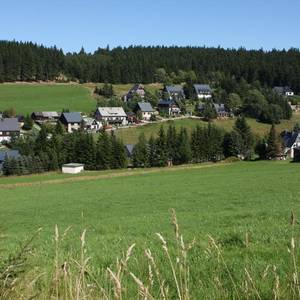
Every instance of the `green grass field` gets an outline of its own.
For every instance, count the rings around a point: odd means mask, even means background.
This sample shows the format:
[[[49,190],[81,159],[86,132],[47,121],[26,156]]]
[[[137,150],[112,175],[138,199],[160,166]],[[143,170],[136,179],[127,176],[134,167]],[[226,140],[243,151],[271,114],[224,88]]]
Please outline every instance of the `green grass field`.
[[[116,132],[119,137],[123,140],[125,144],[135,144],[138,140],[139,134],[144,133],[147,139],[152,135],[156,136],[158,132],[160,127],[162,126],[166,129],[172,123],[178,131],[182,127],[187,128],[188,132],[191,132],[197,125],[206,127],[207,123],[199,119],[175,119],[162,123],[158,123],[150,124],[143,126],[132,128],[127,128],[121,129]],[[250,125],[252,130],[254,134],[261,137],[265,135],[269,132],[271,125],[257,122],[256,120],[252,119],[247,119],[248,124]],[[291,130],[297,122],[300,124],[300,114],[294,114],[291,120],[283,120],[280,124],[276,125],[278,132],[280,132],[286,129]],[[213,123],[217,126],[222,128],[226,131],[230,131],[233,127],[236,119],[226,119],[224,120],[214,120]]]
[[[78,111],[88,113],[95,110],[96,102],[92,96],[89,88],[79,85],[73,84],[0,84],[0,111],[1,111],[11,108],[15,108],[16,112],[22,114],[29,114],[35,111],[62,111],[62,109],[67,108],[73,111]]]
[[[208,292],[213,293],[210,280],[215,275],[223,279],[226,286],[231,286],[223,266],[219,265],[206,250],[209,245],[208,235],[212,235],[222,250],[227,269],[231,270],[237,285],[241,285],[245,266],[251,271],[260,293],[268,293],[274,279],[267,277],[266,282],[260,279],[266,267],[275,265],[280,274],[284,274],[293,266],[287,248],[293,235],[298,243],[300,238],[300,228],[298,224],[293,228],[290,224],[290,216],[292,209],[296,216],[300,216],[300,200],[299,179],[300,165],[287,162],[242,162],[231,164],[216,164],[198,165],[187,168],[154,170],[150,173],[146,170],[94,172],[74,177],[74,181],[63,181],[69,176],[57,174],[44,175],[39,182],[36,176],[0,179],[1,206],[0,217],[0,227],[2,235],[1,244],[2,253],[12,252],[18,243],[31,235],[39,227],[43,228],[40,234],[33,242],[35,248],[31,263],[43,270],[50,268],[54,253],[53,235],[55,224],[62,231],[71,225],[70,231],[62,244],[61,260],[79,250],[79,237],[82,230],[87,229],[87,253],[91,258],[90,263],[97,272],[113,264],[118,256],[132,244],[137,243],[132,266],[135,273],[145,276],[147,266],[138,262],[144,258],[143,249],[150,247],[162,263],[166,262],[163,256],[159,255],[160,243],[154,233],[159,232],[170,241],[173,235],[170,217],[171,207],[176,210],[179,223],[185,239],[196,238],[196,243],[191,255],[191,287],[194,297],[199,297]],[[204,289],[197,289],[200,279]],[[214,298],[214,294],[210,294],[210,298]]]

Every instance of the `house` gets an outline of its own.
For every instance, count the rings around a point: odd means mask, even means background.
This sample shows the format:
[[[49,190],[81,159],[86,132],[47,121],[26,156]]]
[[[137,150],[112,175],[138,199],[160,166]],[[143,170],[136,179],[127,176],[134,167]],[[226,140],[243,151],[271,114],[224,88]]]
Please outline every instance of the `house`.
[[[296,162],[300,162],[300,147],[296,147],[295,149],[294,147],[294,154],[293,161]]]
[[[123,96],[124,103],[125,102],[129,101],[136,95],[142,98],[142,100],[145,96],[145,90],[143,85],[141,84],[135,84],[128,92],[128,93]]]
[[[217,118],[227,118],[232,116],[231,112],[229,112],[226,108],[224,104],[212,103],[213,106],[217,114]],[[203,103],[199,103],[197,107],[198,112],[202,113],[204,112],[205,104]]]
[[[210,99],[212,96],[212,91],[209,85],[207,84],[195,84],[193,85],[195,94],[196,95],[198,99]]]
[[[281,136],[282,136],[284,145],[284,154],[287,155],[289,154],[291,158],[294,158],[294,149],[300,147],[300,132],[294,131],[290,132],[286,131],[284,131]]]
[[[230,112],[226,109],[224,104],[221,104],[213,103],[214,107],[216,111],[218,119],[219,118],[226,118],[230,117]]]
[[[33,112],[31,115],[32,120],[39,124],[43,124],[48,122],[51,123],[56,123],[58,120],[60,116],[61,115],[57,112],[53,111],[46,111],[42,112]]]
[[[185,95],[182,86],[178,85],[176,86],[165,86],[164,91],[165,92],[167,93],[170,100],[183,99],[185,99]]]
[[[290,96],[294,96],[294,93],[289,86],[277,86],[273,88],[273,91],[279,95],[288,97]]]
[[[104,123],[114,125],[127,125],[128,123],[127,119],[127,115],[122,107],[98,107],[95,113],[95,119]]]
[[[62,124],[66,127],[67,132],[71,133],[72,132],[79,130],[82,124],[82,120],[81,113],[77,112],[64,112],[66,113],[62,113],[59,119]]]
[[[6,150],[0,150],[0,170],[1,172],[3,168],[3,164],[6,158],[10,158],[19,159],[21,156],[18,150],[10,150],[4,149]]]
[[[62,173],[69,174],[76,174],[80,173],[84,171],[84,166],[83,164],[75,163],[70,163],[62,165]]]
[[[102,127],[102,123],[93,118],[89,117],[83,117],[83,126],[86,131],[91,132],[98,132]]]
[[[0,119],[0,142],[7,141],[9,142],[10,141],[12,137],[21,135],[20,134],[20,125],[17,118],[2,118],[4,119]]]
[[[139,120],[137,118],[135,113],[131,112],[127,112],[127,119],[128,123],[132,124],[137,123],[139,123]]]
[[[143,120],[149,121],[154,113],[155,113],[155,110],[154,110],[149,102],[138,102],[137,105],[137,113],[140,114]]]
[[[288,104],[289,104],[291,109],[292,109],[293,112],[299,112],[300,110],[300,105],[298,104],[293,105],[291,102],[288,102]]]
[[[181,112],[180,108],[174,100],[160,100],[158,103],[158,109],[160,113],[165,114],[170,116],[173,115],[179,115]]]

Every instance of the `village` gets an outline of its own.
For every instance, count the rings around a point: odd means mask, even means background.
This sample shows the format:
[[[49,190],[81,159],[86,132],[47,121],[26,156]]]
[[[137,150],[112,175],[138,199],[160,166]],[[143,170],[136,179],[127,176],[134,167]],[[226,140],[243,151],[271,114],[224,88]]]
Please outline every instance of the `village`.
[[[153,123],[159,123],[178,118],[195,118],[206,119],[205,111],[208,105],[217,119],[235,118],[233,110],[227,107],[225,103],[215,103],[213,100],[213,90],[209,84],[193,84],[193,97],[198,100],[194,114],[190,112],[183,112],[180,107],[180,103],[186,99],[185,91],[181,85],[165,85],[162,91],[163,99],[158,100],[157,107],[152,107],[150,102],[145,101],[145,87],[141,84],[136,84],[121,98],[124,103],[130,103],[134,98],[136,102],[134,110],[126,112],[122,106],[116,107],[108,107],[98,106],[93,114],[88,115],[78,112],[62,111],[64,112],[48,111],[32,112],[30,118],[37,128],[47,125],[54,126],[59,123],[65,128],[66,133],[71,133],[81,130],[85,132],[94,134],[103,131],[113,131],[125,128],[142,126]],[[7,117],[0,113],[0,142],[2,146],[0,149],[0,169],[1,171],[5,158],[19,159],[20,155],[19,151],[14,149],[7,147],[11,140],[29,134],[25,125],[26,121],[24,116]],[[300,130],[295,129],[291,131],[287,129],[281,134],[284,149],[283,154],[283,158],[289,157],[292,159],[299,156],[300,146]],[[287,99],[294,96],[294,92],[287,86],[285,87],[274,87],[273,92]],[[74,167],[77,167],[78,172],[82,171],[84,165],[73,162],[69,164],[70,171],[65,167],[61,168],[63,172],[74,172]],[[132,155],[135,144],[125,144],[125,151],[129,159]],[[289,100],[289,105],[294,113],[299,112],[299,105],[292,105]]]

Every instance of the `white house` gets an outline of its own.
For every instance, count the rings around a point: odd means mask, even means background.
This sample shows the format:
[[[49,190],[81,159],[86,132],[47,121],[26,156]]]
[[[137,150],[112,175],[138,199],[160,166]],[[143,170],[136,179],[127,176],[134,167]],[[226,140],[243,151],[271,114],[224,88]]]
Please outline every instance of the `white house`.
[[[284,146],[285,144],[284,154],[290,154],[290,158],[294,158],[294,149],[300,147],[300,132],[296,132],[294,131],[292,132],[285,132],[283,136]]]
[[[95,119],[104,123],[114,125],[127,125],[128,123],[127,119],[127,115],[122,107],[98,107],[95,113]]]
[[[67,132],[71,133],[72,132],[79,130],[82,124],[82,120],[81,113],[77,112],[65,112],[64,114],[63,112],[60,118],[60,122],[65,125]]]
[[[62,173],[67,174],[76,174],[80,173],[84,171],[84,166],[83,164],[75,163],[67,163],[69,164],[64,164],[62,167]]]
[[[212,96],[212,90],[209,85],[210,84],[194,84],[194,91],[198,99],[210,99]]]
[[[289,97],[294,96],[294,92],[292,90],[289,86],[278,86],[273,88],[274,92],[275,92],[280,95],[283,96]]]
[[[138,102],[137,107],[137,112],[141,114],[142,119],[148,121],[152,118],[151,117],[155,112],[155,110],[154,110],[149,102]]]
[[[98,132],[102,127],[102,123],[93,118],[87,117],[83,117],[83,125],[85,130],[89,132]]]
[[[20,134],[20,125],[17,118],[2,118],[4,119],[0,119],[0,142],[8,141],[9,142],[13,136],[19,136]]]

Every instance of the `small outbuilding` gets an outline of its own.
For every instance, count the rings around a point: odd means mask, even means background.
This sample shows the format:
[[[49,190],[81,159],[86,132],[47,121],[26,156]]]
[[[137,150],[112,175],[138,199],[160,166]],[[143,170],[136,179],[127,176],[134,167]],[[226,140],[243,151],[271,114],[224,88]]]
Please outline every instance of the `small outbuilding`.
[[[83,164],[75,163],[67,163],[69,164],[64,164],[62,167],[62,173],[67,174],[78,174],[82,172],[83,170],[84,172],[84,166]]]

